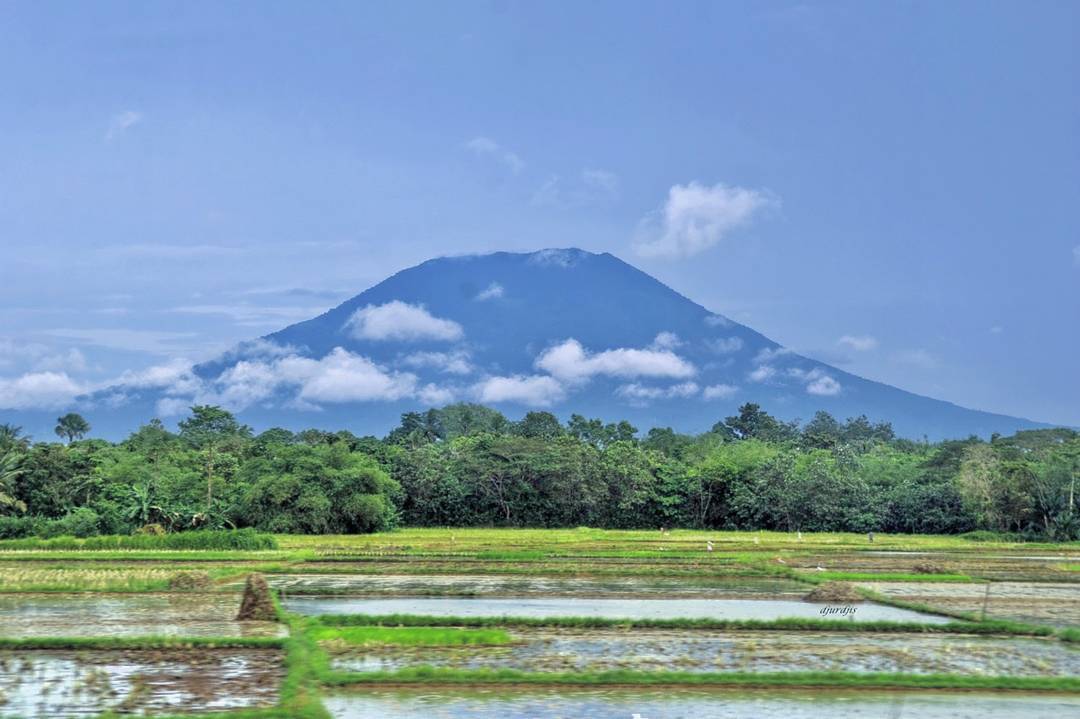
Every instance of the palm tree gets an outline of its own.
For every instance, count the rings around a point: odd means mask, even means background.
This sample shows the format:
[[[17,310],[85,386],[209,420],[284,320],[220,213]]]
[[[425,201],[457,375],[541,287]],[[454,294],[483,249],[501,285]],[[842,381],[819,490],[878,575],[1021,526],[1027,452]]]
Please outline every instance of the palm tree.
[[[80,439],[90,431],[90,424],[80,415],[76,413],[69,413],[57,419],[57,424],[55,429],[55,433],[62,438],[66,438],[69,444],[76,439]]]
[[[2,423],[0,426],[0,452],[4,452],[15,449],[26,450],[30,444],[30,438],[23,434],[22,427],[7,423]]]
[[[23,472],[22,462],[24,457],[14,452],[9,451],[0,456],[0,507],[7,509],[13,509],[21,513],[26,511],[28,505],[15,497],[15,481]]]

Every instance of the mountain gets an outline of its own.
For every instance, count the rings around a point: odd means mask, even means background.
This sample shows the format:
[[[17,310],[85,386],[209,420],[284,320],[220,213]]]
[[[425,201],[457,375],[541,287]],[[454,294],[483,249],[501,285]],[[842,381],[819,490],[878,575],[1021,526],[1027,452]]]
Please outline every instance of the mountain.
[[[329,428],[384,435],[404,412],[463,400],[495,406],[513,418],[530,409],[548,409],[564,419],[573,413],[610,420],[627,419],[642,430],[665,425],[687,432],[702,432],[749,400],[783,418],[807,420],[820,408],[841,419],[864,414],[874,420],[890,420],[900,435],[919,438],[963,437],[1047,426],[1028,420],[967,409],[859,377],[788,350],[754,330],[703,307],[614,256],[569,249],[438,258],[400,272],[321,315],[238,346],[225,355],[187,371],[144,373],[84,400],[91,423],[107,434],[124,434],[155,414],[173,418],[194,402],[222,403],[255,427]]]

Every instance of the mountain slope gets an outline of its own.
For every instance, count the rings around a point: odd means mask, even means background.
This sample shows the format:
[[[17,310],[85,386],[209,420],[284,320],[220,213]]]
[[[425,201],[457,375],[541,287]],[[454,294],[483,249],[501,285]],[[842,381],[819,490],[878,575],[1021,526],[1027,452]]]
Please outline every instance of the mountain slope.
[[[193,402],[216,402],[230,407],[255,426],[348,428],[357,432],[383,434],[395,424],[401,412],[456,401],[481,401],[516,416],[531,408],[546,408],[565,418],[573,412],[610,420],[627,418],[641,429],[666,425],[687,432],[702,431],[749,400],[786,419],[808,419],[820,408],[842,419],[860,414],[892,422],[899,433],[912,437],[956,437],[1044,426],[1027,420],[970,410],[871,381],[788,351],[752,329],[705,309],[612,255],[571,249],[434,259],[398,273],[326,313],[255,340],[170,382],[117,389],[94,398],[95,425],[126,423],[125,432],[153,414],[174,414]],[[124,397],[106,410],[104,397]]]

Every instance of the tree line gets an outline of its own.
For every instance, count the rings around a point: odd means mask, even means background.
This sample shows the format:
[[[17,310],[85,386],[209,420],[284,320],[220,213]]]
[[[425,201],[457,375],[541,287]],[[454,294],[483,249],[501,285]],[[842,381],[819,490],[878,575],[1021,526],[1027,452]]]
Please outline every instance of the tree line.
[[[283,533],[354,533],[387,530],[397,525],[753,529],[954,534],[981,531],[1055,540],[1080,539],[1076,491],[1080,468],[1080,433],[1066,429],[1021,431],[1009,437],[971,438],[931,443],[897,438],[888,422],[873,422],[862,416],[841,421],[822,411],[806,423],[782,421],[750,402],[700,435],[685,435],[663,427],[642,434],[628,422],[605,422],[574,414],[566,424],[549,412],[530,412],[516,422],[482,405],[462,404],[402,415],[400,424],[382,439],[339,431],[270,429],[257,434],[219,406],[195,406],[174,432],[155,419],[118,443],[85,438],[91,428],[80,415],[60,417],[56,431],[67,443],[33,441],[17,427],[0,423],[0,537],[120,534],[240,527]]]

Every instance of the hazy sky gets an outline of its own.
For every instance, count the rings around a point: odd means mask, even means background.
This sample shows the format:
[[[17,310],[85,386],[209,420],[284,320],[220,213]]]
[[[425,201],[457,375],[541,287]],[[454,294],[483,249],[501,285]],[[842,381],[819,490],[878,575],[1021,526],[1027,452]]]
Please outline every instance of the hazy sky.
[[[0,3],[0,409],[40,403],[179,356],[199,360],[235,342],[313,315],[408,265],[442,254],[574,246],[617,254],[707,307],[750,325],[778,342],[861,375],[975,408],[1080,426],[1080,2],[478,2],[389,3],[49,2]]]

